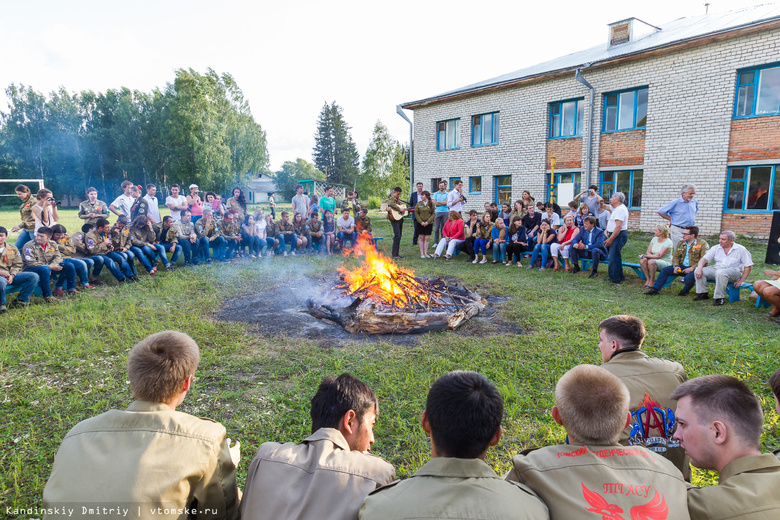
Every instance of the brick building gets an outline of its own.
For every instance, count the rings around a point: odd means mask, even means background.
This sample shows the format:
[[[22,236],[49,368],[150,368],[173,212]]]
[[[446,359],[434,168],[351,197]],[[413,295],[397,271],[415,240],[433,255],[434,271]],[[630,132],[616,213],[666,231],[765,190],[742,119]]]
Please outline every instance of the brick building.
[[[463,179],[468,209],[481,209],[484,202],[515,201],[526,188],[538,200],[548,200],[551,186],[555,195],[596,183],[605,199],[616,189],[626,194],[631,227],[649,231],[661,221],[656,210],[680,195],[682,184],[695,183],[699,205],[697,223],[707,235],[727,229],[760,237],[768,237],[773,211],[780,210],[780,5],[766,5],[727,13],[681,18],[658,28],[634,18],[610,24],[608,41],[603,45],[439,95],[400,105],[414,111],[414,177],[433,192],[439,179]],[[569,200],[556,201],[564,207]]]

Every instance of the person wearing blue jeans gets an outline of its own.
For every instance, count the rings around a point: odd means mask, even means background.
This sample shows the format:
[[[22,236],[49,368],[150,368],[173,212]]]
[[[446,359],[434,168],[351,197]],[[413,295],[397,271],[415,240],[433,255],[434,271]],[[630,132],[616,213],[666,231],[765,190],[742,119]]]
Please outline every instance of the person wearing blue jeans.
[[[220,227],[217,222],[213,218],[213,210],[209,207],[203,207],[203,218],[198,221],[195,226],[197,235],[199,236],[200,250],[203,259],[207,264],[211,264],[211,260],[209,252],[209,247],[214,248],[213,257],[216,261],[224,258],[225,250],[225,240],[221,235]]]
[[[93,289],[94,287],[89,283],[88,266],[86,262],[82,259],[75,258],[77,251],[76,245],[67,234],[66,228],[59,223],[51,227],[53,233],[52,240],[57,244],[60,254],[63,259],[64,268],[55,279],[55,295],[58,296],[64,295],[63,287],[65,287],[70,294],[75,294],[75,277],[77,274],[83,287]]]
[[[199,263],[198,252],[198,240],[196,231],[196,227],[191,215],[190,210],[182,210],[180,215],[182,220],[173,223],[172,227],[174,229],[178,245],[181,249],[185,265],[196,265]]]
[[[126,282],[126,276],[120,269],[115,262],[109,255],[113,248],[110,231],[110,224],[108,220],[103,218],[99,218],[96,223],[94,228],[85,235],[84,239],[87,250],[93,258],[101,257],[104,265],[119,282]],[[100,273],[102,266],[98,269],[97,264],[92,276],[97,277]]]
[[[31,241],[24,245],[21,251],[24,267],[24,271],[37,274],[39,279],[39,286],[43,296],[47,302],[54,302],[58,301],[52,295],[50,286],[52,271],[56,273],[63,270],[62,259],[55,241],[51,240],[52,234],[52,230],[45,226],[39,228],[35,236],[35,240]],[[73,273],[74,271],[72,266],[68,269]]]
[[[176,234],[176,230],[173,226],[174,221],[173,217],[167,216],[163,218],[161,226],[157,227],[155,231],[158,242],[152,245],[167,270],[174,270],[177,261],[182,252],[182,248],[178,243],[178,239]],[[167,256],[168,251],[172,253],[172,257],[169,262]]]
[[[540,229],[537,235],[537,242],[532,251],[530,262],[530,265],[525,269],[532,269],[535,265],[537,258],[541,253],[541,260],[540,271],[546,269],[547,262],[551,244],[557,241],[557,233],[553,231],[548,220],[543,220],[540,225]]]
[[[609,218],[606,230],[610,234],[604,244],[608,249],[608,270],[609,280],[613,283],[619,284],[624,280],[621,251],[627,240],[627,232],[629,215],[626,206],[624,205],[625,195],[621,192],[614,192],[610,199],[610,203],[613,209]]]
[[[491,234],[493,242],[493,263],[504,262],[506,261],[506,235],[507,229],[503,219],[497,218],[494,226],[491,230]]]
[[[129,227],[127,226],[128,218],[121,214],[115,224],[111,229],[111,238],[113,250],[107,254],[111,258],[117,263],[125,276],[132,281],[138,281],[137,271],[135,267],[135,263],[136,253],[131,250],[133,246]]]
[[[5,292],[7,288],[19,289],[19,294],[16,301],[21,305],[27,305],[36,285],[39,281],[38,275],[33,272],[22,272],[24,266],[21,254],[18,249],[11,245],[6,243],[8,232],[6,228],[0,226],[0,312],[6,312],[6,294]]]
[[[297,243],[297,236],[294,231],[293,223],[289,219],[289,213],[285,211],[281,213],[282,220],[275,226],[278,233],[279,233],[276,238],[280,241],[278,250],[282,252],[283,256],[287,256],[286,245],[290,245],[290,254],[294,256]]]

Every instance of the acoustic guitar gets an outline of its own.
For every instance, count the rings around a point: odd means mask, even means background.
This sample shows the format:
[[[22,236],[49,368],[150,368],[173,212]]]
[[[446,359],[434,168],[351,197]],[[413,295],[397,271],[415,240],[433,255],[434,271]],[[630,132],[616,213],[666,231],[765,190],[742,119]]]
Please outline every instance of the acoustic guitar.
[[[402,208],[402,211],[400,212],[397,211],[388,206],[387,211],[389,220],[396,222],[402,220],[405,216],[409,214],[409,211],[407,207],[404,203],[398,203],[398,206]]]

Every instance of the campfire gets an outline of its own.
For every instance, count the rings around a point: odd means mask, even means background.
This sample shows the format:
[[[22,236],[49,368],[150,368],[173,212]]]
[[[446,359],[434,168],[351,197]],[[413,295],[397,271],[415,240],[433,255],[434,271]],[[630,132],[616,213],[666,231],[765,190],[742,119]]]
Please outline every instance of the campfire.
[[[384,334],[393,333],[414,333],[439,330],[454,330],[467,320],[483,311],[487,302],[481,296],[467,289],[452,285],[441,279],[428,280],[416,277],[413,271],[396,265],[392,260],[380,254],[369,241],[361,237],[356,246],[347,253],[359,257],[365,257],[364,263],[355,269],[339,268],[340,278],[334,289],[340,291],[342,296],[354,299],[349,307],[337,307],[308,299],[307,304],[308,312],[315,317],[337,323],[352,333]]]

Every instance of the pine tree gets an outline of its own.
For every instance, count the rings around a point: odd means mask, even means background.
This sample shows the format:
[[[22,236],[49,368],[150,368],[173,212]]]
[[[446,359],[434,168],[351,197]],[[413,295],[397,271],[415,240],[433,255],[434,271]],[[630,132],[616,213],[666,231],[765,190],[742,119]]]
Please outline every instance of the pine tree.
[[[318,119],[313,155],[314,163],[318,170],[326,172],[328,181],[333,183],[346,184],[351,184],[359,173],[359,155],[350,133],[350,128],[344,120],[341,107],[334,102],[330,105],[324,104]]]

